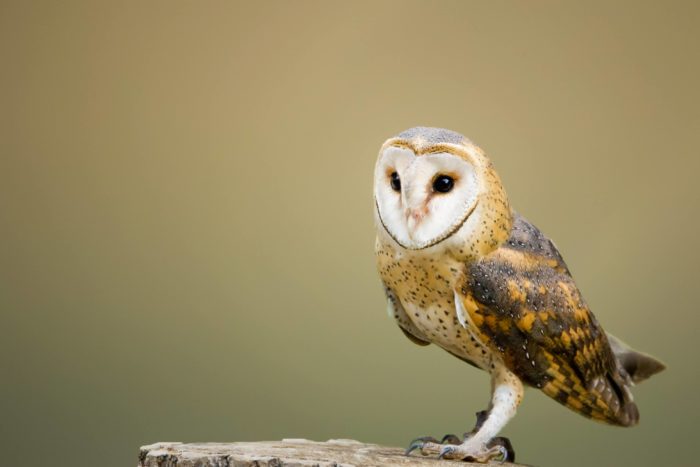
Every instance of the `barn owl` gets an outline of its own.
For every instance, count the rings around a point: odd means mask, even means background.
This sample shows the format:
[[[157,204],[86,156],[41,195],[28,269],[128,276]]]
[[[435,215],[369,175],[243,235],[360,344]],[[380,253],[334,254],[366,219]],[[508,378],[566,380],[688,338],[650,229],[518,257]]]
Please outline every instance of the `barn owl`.
[[[618,426],[632,426],[640,419],[630,388],[636,383],[664,369],[662,362],[636,351],[603,330],[584,300],[556,246],[532,224],[512,209],[498,175],[482,150],[460,134],[444,129],[415,127],[387,140],[382,146],[375,166],[374,185],[377,266],[386,292],[389,313],[409,340],[420,345],[435,344],[458,358],[490,374],[492,390],[488,409],[478,413],[476,427],[461,439],[449,434],[440,441],[426,436],[412,441],[406,454],[418,448],[425,455],[484,462],[494,459],[513,460],[514,453],[508,439],[496,436],[516,412],[526,386],[535,387],[567,407],[591,419]]]

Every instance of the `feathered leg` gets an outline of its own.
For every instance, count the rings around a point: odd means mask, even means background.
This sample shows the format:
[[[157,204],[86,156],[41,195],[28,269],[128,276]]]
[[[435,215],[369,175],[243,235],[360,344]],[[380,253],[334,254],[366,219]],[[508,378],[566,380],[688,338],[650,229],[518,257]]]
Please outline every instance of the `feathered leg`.
[[[509,455],[513,450],[506,438],[497,438],[498,434],[515,414],[523,396],[523,386],[519,378],[503,366],[492,371],[492,398],[488,415],[481,425],[476,428],[461,444],[451,444],[455,439],[444,439],[448,444],[442,444],[431,438],[425,438],[414,441],[409,448],[408,453],[414,449],[420,449],[423,454],[438,454],[439,458],[459,459],[480,462],[487,462],[492,459],[510,460]]]

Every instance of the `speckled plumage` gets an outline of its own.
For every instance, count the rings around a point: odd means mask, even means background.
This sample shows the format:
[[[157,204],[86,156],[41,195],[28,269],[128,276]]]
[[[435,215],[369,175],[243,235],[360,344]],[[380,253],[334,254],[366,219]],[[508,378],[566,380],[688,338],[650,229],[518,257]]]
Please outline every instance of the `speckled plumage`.
[[[637,423],[639,416],[630,391],[632,380],[642,380],[664,367],[650,357],[625,349],[633,357],[635,368],[616,356],[607,336],[584,301],[564,261],[552,242],[528,221],[512,210],[499,178],[481,149],[459,134],[448,130],[416,127],[388,140],[382,147],[375,172],[375,216],[378,231],[376,249],[378,269],[386,291],[391,313],[409,339],[421,345],[436,344],[450,353],[493,375],[494,393],[488,419],[472,438],[447,451],[479,460],[488,459],[487,444],[514,413],[522,397],[522,384],[533,386],[578,413],[606,423],[627,426]],[[455,182],[453,193],[438,193],[423,185],[448,172]],[[385,188],[391,175],[402,179],[400,191]],[[448,196],[459,196],[458,202],[450,202]],[[435,156],[420,163],[420,157]],[[449,157],[460,159],[450,163]]]

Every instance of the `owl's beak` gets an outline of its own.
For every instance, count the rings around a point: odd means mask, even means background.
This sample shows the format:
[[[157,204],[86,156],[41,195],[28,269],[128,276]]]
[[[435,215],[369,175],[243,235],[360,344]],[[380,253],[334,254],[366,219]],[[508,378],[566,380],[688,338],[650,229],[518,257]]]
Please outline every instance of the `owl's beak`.
[[[425,214],[424,210],[420,209],[413,209],[408,211],[408,217],[414,221],[417,224],[422,220],[425,215]]]
[[[426,215],[427,214],[427,210],[425,206],[420,206],[422,207],[410,209],[412,208],[409,208],[405,210],[407,226],[409,231],[409,237],[412,231],[418,226]]]

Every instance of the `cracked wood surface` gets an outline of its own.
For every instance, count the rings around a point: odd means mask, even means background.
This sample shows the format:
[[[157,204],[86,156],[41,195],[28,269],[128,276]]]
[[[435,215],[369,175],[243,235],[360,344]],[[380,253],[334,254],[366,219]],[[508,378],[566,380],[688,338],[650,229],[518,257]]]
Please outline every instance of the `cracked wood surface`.
[[[464,467],[475,466],[504,466],[517,467],[519,464],[503,464],[497,463],[477,464],[455,461],[433,459],[416,454],[406,457],[403,449],[363,443],[357,441],[340,439],[318,442],[301,439],[286,439],[279,441],[220,443],[196,443],[162,442],[140,447],[139,467],[244,467],[253,466],[286,467],[317,466],[321,467],[340,466],[346,467],[355,466],[447,466],[451,465]]]

